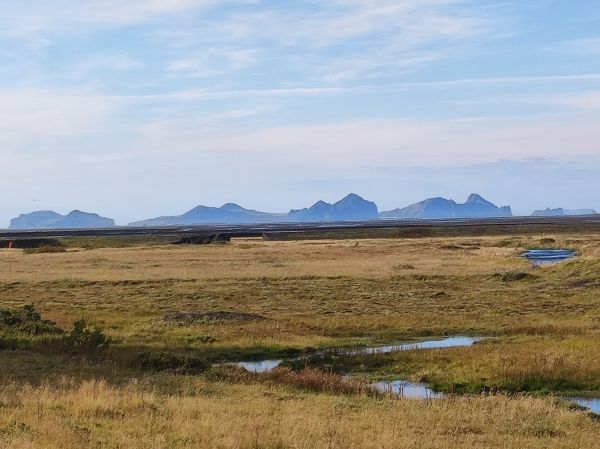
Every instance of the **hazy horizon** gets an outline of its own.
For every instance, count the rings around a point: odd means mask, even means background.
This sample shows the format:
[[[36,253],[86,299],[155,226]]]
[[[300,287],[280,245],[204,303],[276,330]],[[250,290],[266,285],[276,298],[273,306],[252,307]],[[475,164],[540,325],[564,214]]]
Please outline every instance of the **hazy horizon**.
[[[255,0],[131,0],[124,4],[115,0],[91,0],[83,2],[25,0],[5,5],[0,20],[0,152],[5,167],[0,183],[6,193],[0,213],[0,228],[20,214],[42,209],[65,213],[77,208],[113,218],[120,224],[163,215],[178,215],[198,205],[219,206],[230,201],[251,209],[278,213],[309,206],[318,200],[334,202],[353,191],[387,211],[439,195],[462,203],[473,191],[499,206],[510,205],[517,216],[548,207],[600,209],[600,3],[559,1],[377,0],[270,2]]]

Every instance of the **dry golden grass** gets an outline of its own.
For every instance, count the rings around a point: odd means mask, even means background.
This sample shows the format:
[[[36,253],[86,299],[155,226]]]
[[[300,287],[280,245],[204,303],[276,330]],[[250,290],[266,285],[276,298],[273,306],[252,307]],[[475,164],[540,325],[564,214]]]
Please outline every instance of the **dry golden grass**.
[[[518,256],[522,247],[537,244],[544,236],[513,238],[506,247],[506,238],[454,238],[383,240],[337,241],[264,242],[257,240],[238,241],[223,246],[115,248],[53,254],[26,255],[19,251],[0,251],[0,307],[33,302],[49,317],[64,325],[83,315],[105,328],[116,337],[132,344],[185,345],[207,348],[190,342],[198,334],[217,338],[213,346],[271,346],[278,343],[295,347],[331,344],[332,340],[362,337],[396,338],[419,335],[466,332],[479,333],[586,333],[595,331],[600,315],[599,300],[597,295],[600,242],[599,236],[554,237],[557,245],[573,247],[582,252],[582,258],[559,267],[536,270]],[[163,315],[171,310],[198,311],[230,310],[262,314],[270,321],[214,326],[176,326],[162,322]],[[522,271],[534,274],[538,278],[506,284],[493,276],[509,271]]]
[[[234,240],[231,245],[74,249],[58,254],[28,254],[15,250],[0,250],[0,308],[32,303],[47,317],[66,327],[82,316],[118,340],[103,361],[83,360],[64,355],[0,350],[0,447],[14,448],[265,448],[598,448],[599,424],[584,413],[555,405],[550,399],[499,396],[450,398],[430,403],[306,392],[306,388],[339,392],[336,375],[287,372],[264,379],[223,382],[210,375],[195,378],[146,375],[122,363],[143,349],[187,352],[212,360],[267,356],[292,349],[398,341],[428,335],[461,334],[503,336],[498,343],[460,349],[396,353],[372,375],[387,376],[404,374],[445,386],[463,383],[474,389],[482,386],[508,390],[528,389],[534,379],[543,387],[600,391],[600,234],[439,238],[388,240],[265,242],[256,239]],[[537,269],[518,257],[523,248],[539,245],[543,238],[555,240],[554,246],[576,248],[582,256],[559,266]],[[223,311],[259,314],[268,320],[185,323],[166,322],[163,318],[168,311]],[[502,275],[510,271],[529,273],[531,277],[515,282],[503,282]]]
[[[512,448],[572,448],[591,449],[599,446],[600,423],[545,400],[521,397],[509,398],[500,396],[447,399],[430,403],[406,400],[379,400],[361,397],[303,394],[281,387],[209,383],[199,380],[179,381],[176,392],[168,394],[136,384],[118,388],[96,381],[35,388],[15,386],[5,387],[0,394],[0,446],[7,449],[33,449],[98,447],[131,449],[168,448],[282,448],[311,449],[336,448],[429,448],[433,449]]]
[[[527,267],[527,263],[511,257],[518,254],[518,249],[489,246],[501,240],[497,238],[440,238],[436,239],[374,240],[334,240],[271,242],[254,239],[234,239],[230,245],[178,246],[148,246],[133,248],[102,248],[91,250],[72,249],[62,254],[29,255],[19,251],[0,250],[3,262],[0,266],[0,281],[31,281],[33,276],[38,281],[52,281],[68,279],[93,281],[223,279],[238,279],[262,277],[277,278],[296,276],[383,278],[405,272],[403,265],[412,264],[417,268],[417,273],[431,275],[443,273],[447,275],[487,273],[493,271]],[[450,243],[454,245],[466,244],[465,249],[442,249]],[[535,239],[524,238],[524,242],[530,241],[535,243]],[[480,249],[471,249],[475,246],[481,245]]]

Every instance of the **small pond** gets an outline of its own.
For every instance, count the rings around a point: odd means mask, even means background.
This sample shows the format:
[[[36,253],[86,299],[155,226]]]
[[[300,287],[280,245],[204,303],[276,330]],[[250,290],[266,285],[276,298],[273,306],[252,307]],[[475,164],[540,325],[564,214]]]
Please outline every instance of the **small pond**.
[[[537,266],[546,266],[556,264],[570,259],[576,257],[577,253],[573,250],[561,249],[537,249],[533,250],[529,250],[523,253],[522,256]]]

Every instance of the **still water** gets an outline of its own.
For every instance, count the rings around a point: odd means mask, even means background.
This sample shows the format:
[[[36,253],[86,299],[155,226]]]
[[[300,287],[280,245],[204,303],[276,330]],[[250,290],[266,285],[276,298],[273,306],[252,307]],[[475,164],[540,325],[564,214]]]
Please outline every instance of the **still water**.
[[[587,409],[593,413],[600,414],[600,399],[596,399],[574,398],[568,398],[568,400]]]
[[[336,355],[357,356],[367,354],[379,354],[422,349],[439,349],[457,347],[467,347],[472,345],[481,340],[482,338],[461,336],[440,339],[403,343],[395,345],[367,347],[365,348],[329,349],[316,353],[320,355],[325,355],[329,354]],[[297,357],[288,359],[274,359],[258,361],[243,361],[235,364],[250,372],[259,373],[271,371],[286,361],[300,360],[304,357]]]
[[[537,266],[545,266],[560,263],[570,259],[576,257],[577,253],[573,250],[559,249],[537,249],[535,250],[529,250],[523,253],[522,256],[530,261]]]
[[[446,338],[404,343],[393,345],[356,348],[329,349],[318,352],[319,355],[350,355],[379,354],[415,350],[440,349],[458,347],[470,347],[483,338],[463,336],[456,336]],[[377,382],[372,385],[376,391],[391,394],[406,398],[417,399],[436,399],[444,397],[443,393],[433,391],[427,384],[408,381],[403,379]],[[295,358],[262,360],[258,361],[243,361],[235,364],[250,372],[261,373],[271,371],[287,361],[301,360],[309,356],[303,356]],[[594,413],[600,414],[600,399],[568,398],[568,400],[581,406]]]

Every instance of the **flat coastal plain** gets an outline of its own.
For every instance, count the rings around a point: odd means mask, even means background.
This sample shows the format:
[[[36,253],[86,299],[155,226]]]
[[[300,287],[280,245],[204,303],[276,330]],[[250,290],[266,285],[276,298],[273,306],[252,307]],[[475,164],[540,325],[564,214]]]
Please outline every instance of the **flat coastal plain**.
[[[122,246],[117,239],[65,239],[63,252],[0,249],[0,448],[238,448],[243,449],[374,448],[600,448],[600,419],[562,399],[569,397],[600,397],[600,233],[588,231],[525,236],[507,231],[506,235],[422,238],[267,241],[260,239],[234,239],[228,244],[198,245],[147,244],[141,239]],[[253,374],[231,365],[236,361],[306,356],[325,348],[375,346],[450,335],[481,337],[483,341],[471,347],[406,351],[365,357],[338,357],[319,365],[282,367],[271,373]],[[400,378],[428,384],[446,396],[424,401],[371,392],[369,383]],[[527,248],[566,248],[578,251],[575,259],[539,269],[520,256]],[[72,324],[83,318],[87,329],[76,333]]]

